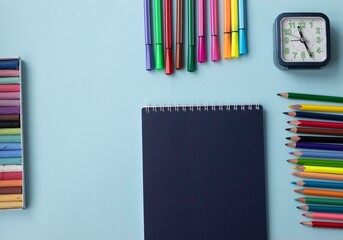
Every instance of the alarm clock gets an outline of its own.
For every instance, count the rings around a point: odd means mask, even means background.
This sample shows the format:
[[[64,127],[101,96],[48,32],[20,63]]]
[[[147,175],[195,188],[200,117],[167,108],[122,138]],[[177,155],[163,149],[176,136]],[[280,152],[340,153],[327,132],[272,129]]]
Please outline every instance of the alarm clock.
[[[318,69],[328,64],[330,60],[330,23],[328,17],[322,13],[281,13],[276,19],[274,23],[274,62],[277,67],[281,69]]]

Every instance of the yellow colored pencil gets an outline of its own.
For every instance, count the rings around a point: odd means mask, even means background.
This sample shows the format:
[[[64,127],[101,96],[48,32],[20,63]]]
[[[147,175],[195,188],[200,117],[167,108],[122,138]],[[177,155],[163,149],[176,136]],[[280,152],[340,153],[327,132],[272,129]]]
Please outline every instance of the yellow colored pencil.
[[[305,111],[324,112],[337,112],[342,113],[343,111],[343,106],[329,106],[319,105],[303,104],[300,104],[296,105],[291,105],[288,107],[297,110]]]
[[[343,174],[343,168],[335,167],[330,167],[314,166],[310,166],[301,165],[297,166],[292,167],[300,171],[307,172],[324,173],[339,174]]]
[[[0,135],[14,135],[21,134],[21,129],[19,128],[0,128]]]
[[[0,202],[0,209],[11,209],[22,208],[23,206],[23,205],[22,201],[17,201],[19,202]]]
[[[7,194],[3,195],[0,195],[0,202],[16,202],[21,201],[23,200],[22,195],[23,194]]]

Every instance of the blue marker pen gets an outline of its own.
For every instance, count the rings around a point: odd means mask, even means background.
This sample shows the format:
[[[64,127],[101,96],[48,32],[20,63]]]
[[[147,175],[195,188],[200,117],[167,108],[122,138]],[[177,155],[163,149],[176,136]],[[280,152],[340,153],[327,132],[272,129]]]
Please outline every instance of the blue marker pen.
[[[239,21],[239,53],[240,55],[244,55],[248,53],[247,42],[247,37],[246,10],[246,0],[238,0]]]

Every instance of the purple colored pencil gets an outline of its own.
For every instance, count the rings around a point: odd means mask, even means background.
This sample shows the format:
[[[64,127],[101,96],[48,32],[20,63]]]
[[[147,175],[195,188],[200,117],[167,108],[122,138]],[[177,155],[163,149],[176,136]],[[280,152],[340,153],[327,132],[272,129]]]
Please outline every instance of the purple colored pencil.
[[[20,107],[0,107],[0,114],[6,115],[11,114],[20,114]]]
[[[298,142],[294,143],[290,143],[286,145],[297,148],[309,149],[324,150],[341,151],[343,151],[343,145],[335,144],[331,144],[315,143],[301,142]]]
[[[153,54],[152,47],[151,27],[151,23],[150,4],[150,0],[144,0],[144,12],[145,32],[145,36],[146,56],[146,70],[153,70],[154,68]]]
[[[0,92],[0,100],[4,100],[17,99],[17,100],[20,99],[20,92]]]
[[[10,107],[19,107],[20,105],[20,100],[0,100],[0,107],[5,107],[3,106]]]

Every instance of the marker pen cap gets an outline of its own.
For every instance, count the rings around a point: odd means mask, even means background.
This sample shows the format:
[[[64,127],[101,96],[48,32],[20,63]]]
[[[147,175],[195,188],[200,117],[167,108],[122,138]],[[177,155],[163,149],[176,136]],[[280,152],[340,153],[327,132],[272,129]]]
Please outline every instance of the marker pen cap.
[[[203,36],[198,38],[198,62],[201,63],[206,62],[207,60],[206,48],[206,44],[205,37],[204,38]]]
[[[240,29],[239,32],[239,53],[240,55],[244,55],[248,53],[247,44],[247,33],[245,29]]]
[[[226,59],[231,59],[231,34],[229,33],[224,33],[224,34],[223,38],[224,36],[223,51],[223,58]]]
[[[172,49],[169,48],[165,50],[165,74],[168,75],[174,74],[173,73],[173,56]]]
[[[211,36],[211,60],[214,61],[220,61],[220,57],[219,44],[219,37],[217,36]]]
[[[155,59],[156,66],[156,70],[159,70],[164,69],[164,62],[163,55],[164,57],[163,50],[164,52],[163,45],[161,44],[156,44],[156,61]]]
[[[148,70],[149,71],[154,69],[154,57],[153,52],[152,45],[148,44],[146,44],[146,70]]]

